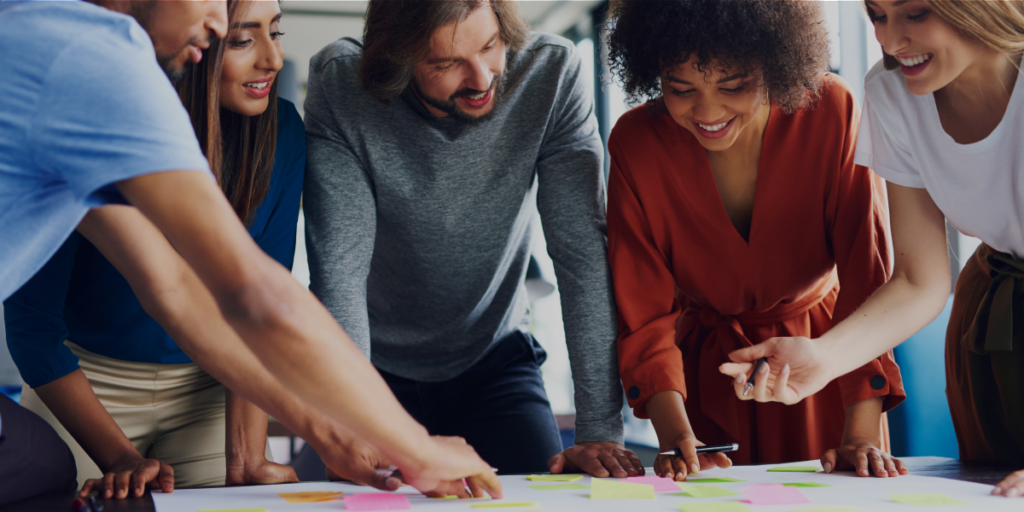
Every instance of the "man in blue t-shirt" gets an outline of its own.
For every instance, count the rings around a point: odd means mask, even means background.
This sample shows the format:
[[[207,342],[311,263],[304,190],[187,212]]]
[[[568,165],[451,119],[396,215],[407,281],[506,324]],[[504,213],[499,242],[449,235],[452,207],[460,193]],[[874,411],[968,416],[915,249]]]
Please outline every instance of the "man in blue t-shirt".
[[[490,467],[462,440],[433,438],[405,412],[374,369],[322,305],[253,242],[210,173],[185,112],[167,79],[189,61],[198,62],[210,37],[224,37],[227,26],[224,0],[187,2],[116,1],[97,5],[84,2],[0,2],[0,48],[19,48],[0,55],[0,189],[0,300],[6,299],[44,265],[76,227],[126,277],[147,310],[175,340],[202,340],[183,349],[213,377],[271,414],[329,437],[344,424],[400,468],[406,481],[422,491],[466,495],[461,478],[467,478],[474,491],[501,497],[500,484]],[[175,305],[202,303],[224,315],[204,323],[184,321]],[[210,329],[229,325],[238,336],[211,336]],[[0,464],[17,464],[17,458],[4,457]],[[125,201],[138,209],[109,205]]]

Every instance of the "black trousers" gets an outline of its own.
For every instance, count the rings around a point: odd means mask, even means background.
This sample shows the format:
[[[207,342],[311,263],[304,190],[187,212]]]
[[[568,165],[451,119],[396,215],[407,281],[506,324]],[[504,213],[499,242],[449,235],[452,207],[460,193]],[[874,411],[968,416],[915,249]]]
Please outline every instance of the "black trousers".
[[[561,437],[545,391],[540,368],[547,355],[532,336],[517,331],[501,341],[481,360],[457,377],[444,382],[419,382],[403,378],[381,371],[382,376],[410,415],[426,427],[431,435],[458,436],[464,437],[483,459],[504,474],[547,472],[547,460],[562,450]]]
[[[561,439],[545,390],[540,368],[547,355],[532,336],[517,331],[499,342],[484,358],[455,378],[440,382],[418,382],[381,371],[382,376],[405,409],[433,435],[460,436],[473,446],[480,456],[503,474],[547,472],[547,460],[562,450]],[[324,464],[309,445],[305,445],[293,464],[300,479],[305,481],[324,480]]]
[[[51,426],[35,414],[21,407],[4,395],[0,394],[0,506],[12,503],[48,492],[70,492],[77,488],[77,471],[72,452]]]

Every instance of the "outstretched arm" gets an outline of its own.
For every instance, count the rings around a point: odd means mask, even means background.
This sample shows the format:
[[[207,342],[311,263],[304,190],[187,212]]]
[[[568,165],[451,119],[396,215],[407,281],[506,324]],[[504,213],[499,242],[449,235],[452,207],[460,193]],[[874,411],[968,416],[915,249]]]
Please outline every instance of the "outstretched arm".
[[[926,190],[905,187],[889,182],[887,186],[892,224],[894,263],[893,277],[847,319],[816,340],[805,338],[773,338],[760,344],[733,352],[729,357],[735,362],[722,365],[721,372],[734,378],[737,395],[741,395],[754,361],[767,356],[770,367],[769,378],[756,378],[753,396],[758,401],[775,401],[794,404],[822,389],[828,382],[857,368],[904,341],[938,316],[946,302],[950,287],[950,276],[945,233],[945,218]]]
[[[169,171],[147,175],[118,183],[120,189],[163,233],[211,293],[221,313],[270,373],[296,394],[334,420],[344,424],[382,451],[403,470],[408,482],[424,491],[434,490],[442,481],[475,476],[470,482],[500,496],[500,486],[489,467],[463,442],[432,439],[400,406],[377,373],[322,306],[279,265],[261,252],[239,222],[215,183],[202,173]],[[248,367],[238,363],[244,354],[230,353],[219,368],[203,368],[233,390],[266,410],[269,404],[257,391]],[[140,245],[139,235],[132,231],[130,237],[103,239],[108,231],[102,228],[86,234],[119,270],[132,260],[131,247]],[[160,318],[158,292],[147,298],[139,297],[145,307],[174,336],[183,329],[172,317]],[[224,351],[220,343],[205,341],[199,350]]]

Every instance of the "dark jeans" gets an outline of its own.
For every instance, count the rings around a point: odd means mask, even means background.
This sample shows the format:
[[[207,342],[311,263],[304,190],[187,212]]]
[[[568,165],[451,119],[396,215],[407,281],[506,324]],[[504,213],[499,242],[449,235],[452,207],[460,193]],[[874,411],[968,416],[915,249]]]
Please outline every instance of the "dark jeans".
[[[540,368],[547,355],[530,335],[516,332],[501,341],[484,358],[455,378],[440,382],[418,382],[380,371],[383,377],[405,409],[433,435],[462,436],[482,458],[503,474],[547,472],[547,459],[563,450],[559,431],[546,394]],[[307,444],[295,461],[296,470],[301,480],[323,480],[323,463]]]
[[[71,451],[50,425],[35,414],[21,407],[4,395],[0,394],[0,421],[2,425],[0,436],[0,506],[12,503],[44,493],[57,491],[68,492],[76,489],[77,470]]]

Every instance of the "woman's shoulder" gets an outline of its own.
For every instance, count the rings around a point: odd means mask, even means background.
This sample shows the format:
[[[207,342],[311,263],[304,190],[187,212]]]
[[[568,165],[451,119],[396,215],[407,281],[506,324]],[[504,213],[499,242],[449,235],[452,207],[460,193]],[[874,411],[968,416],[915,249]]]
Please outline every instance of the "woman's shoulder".
[[[659,99],[654,101],[642,104],[631,109],[622,115],[616,122],[609,136],[609,143],[624,144],[634,150],[638,145],[659,140],[660,138],[656,136],[656,132],[664,129],[666,120],[674,124]]]
[[[283,150],[289,153],[293,152],[300,147],[305,152],[305,129],[303,121],[297,110],[296,106],[290,101],[286,99],[278,97],[277,102],[277,149],[279,152]]]

